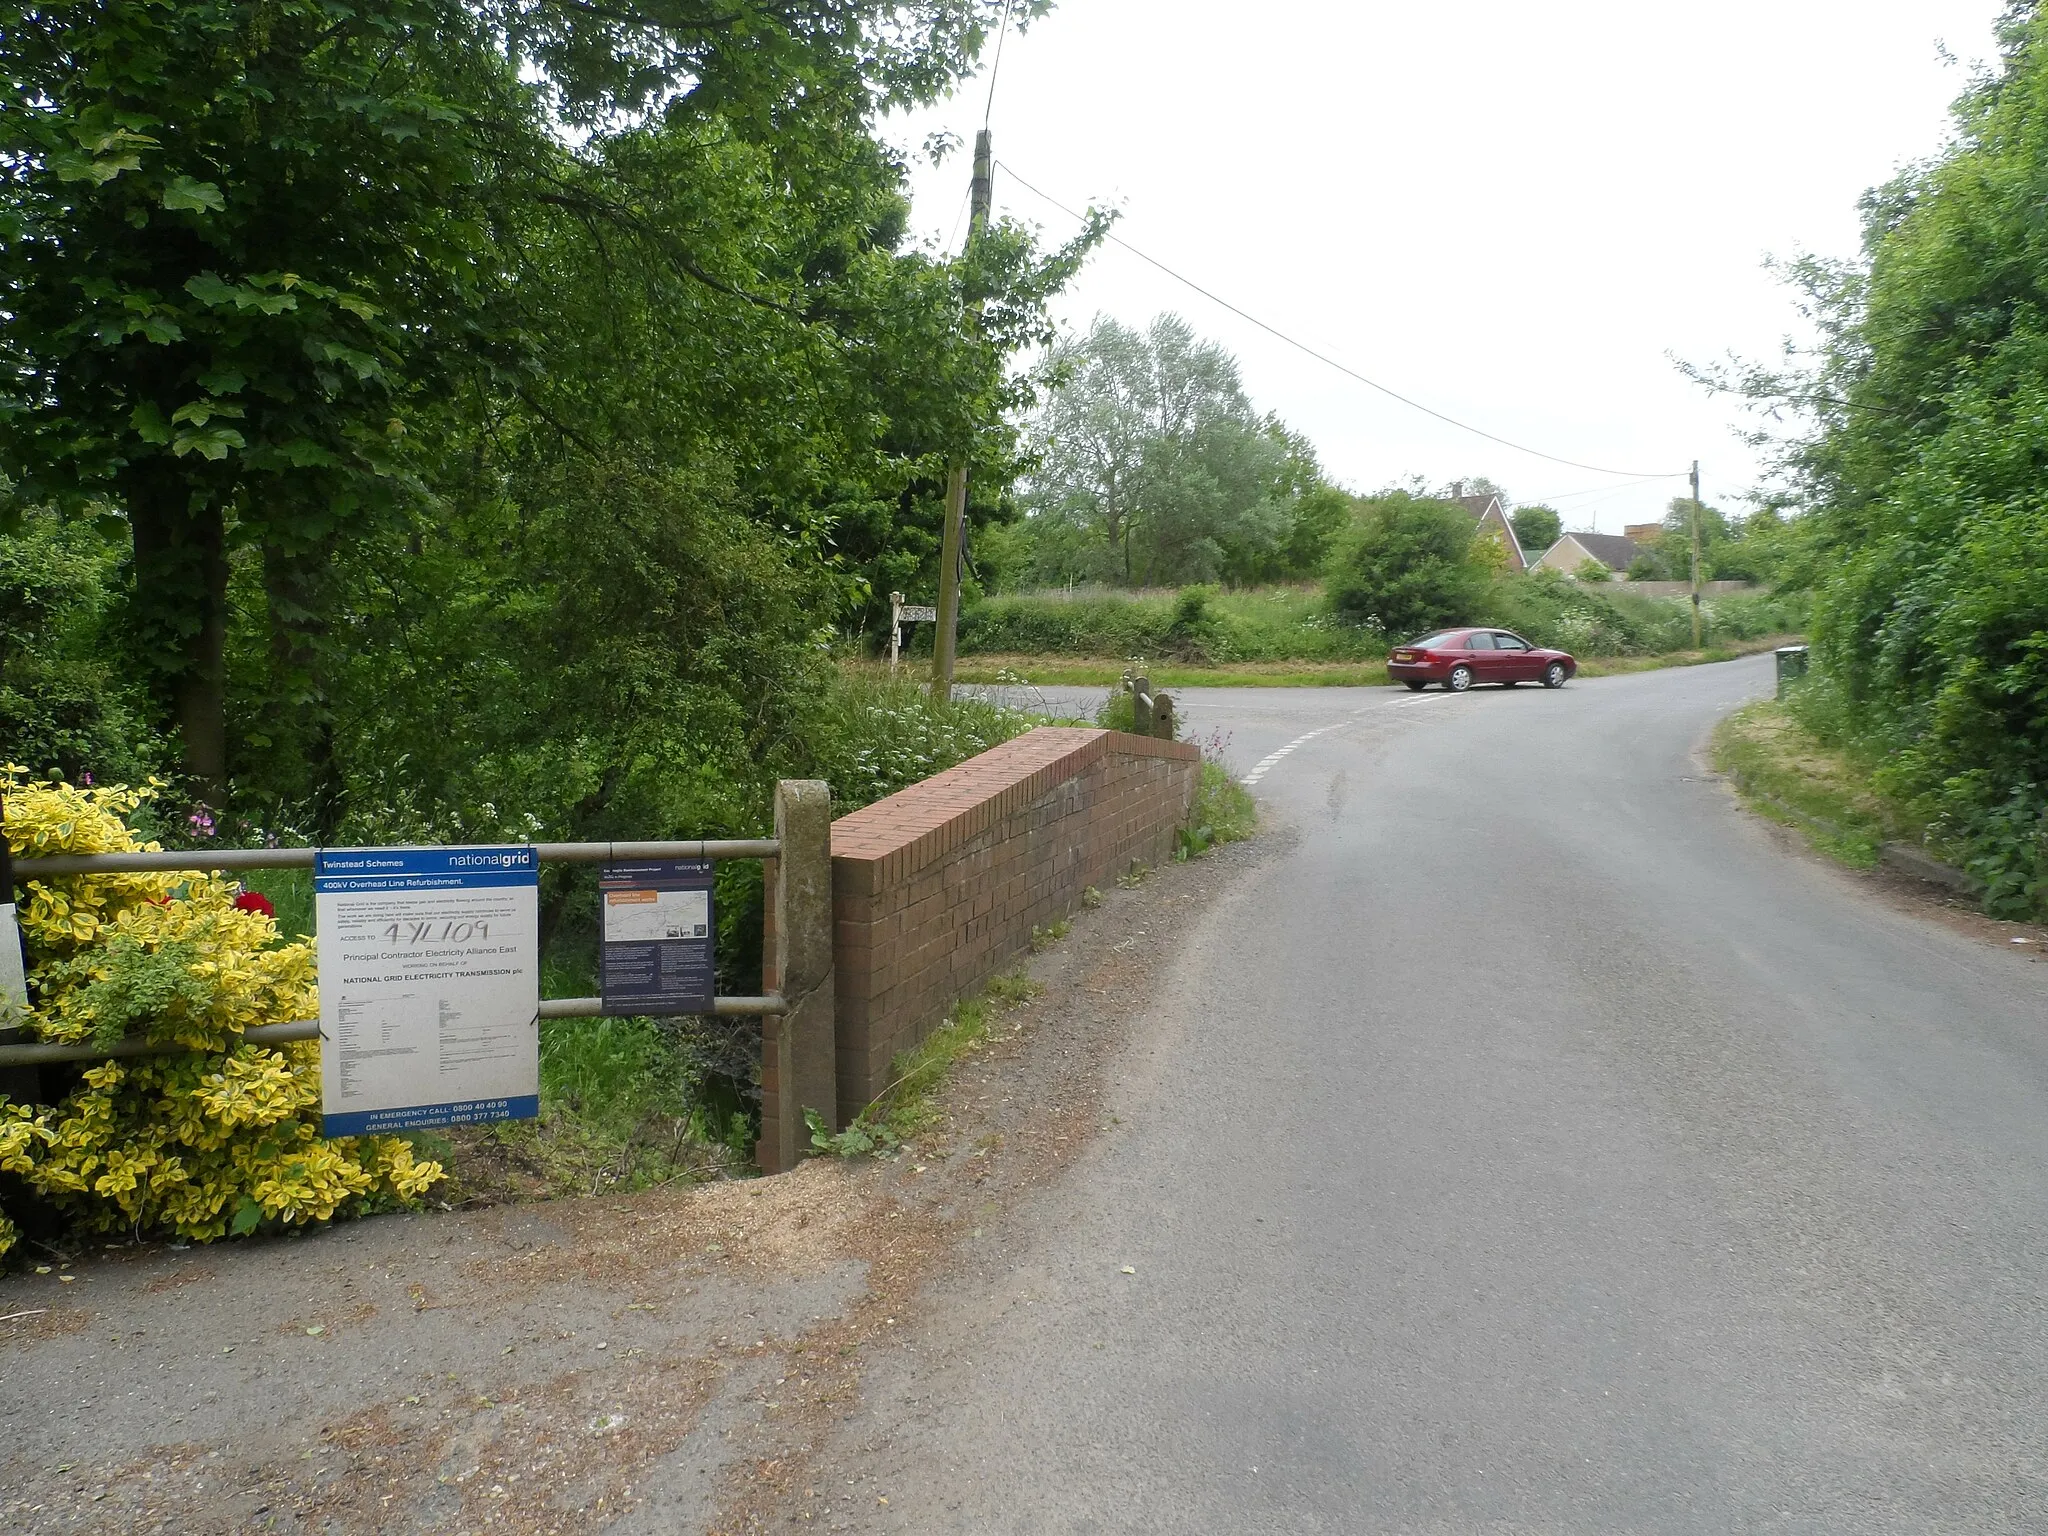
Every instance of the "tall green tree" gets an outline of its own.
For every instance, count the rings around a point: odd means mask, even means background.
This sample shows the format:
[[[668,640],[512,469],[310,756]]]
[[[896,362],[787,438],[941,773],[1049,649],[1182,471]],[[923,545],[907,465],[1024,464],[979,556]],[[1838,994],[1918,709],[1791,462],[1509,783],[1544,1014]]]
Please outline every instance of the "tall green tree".
[[[1100,316],[1085,335],[1059,347],[1052,362],[1060,377],[1031,433],[1035,460],[1026,499],[1044,576],[1113,579],[1127,586],[1224,579],[1245,582],[1312,571],[1349,506],[1325,486],[1311,446],[1272,415],[1259,415],[1244,392],[1236,362],[1221,346],[1201,339],[1179,316],[1161,315],[1142,333]]]
[[[874,578],[929,531],[901,510],[936,498],[951,453],[972,442],[995,473],[1009,452],[997,420],[1026,383],[1006,368],[1008,354],[1045,330],[1044,295],[1072,270],[1082,246],[1042,257],[1019,229],[999,224],[959,263],[904,249],[900,169],[858,131],[845,142],[833,200],[785,198],[776,145],[744,145],[655,125],[607,145],[605,173],[670,189],[640,204],[647,224],[594,237],[580,219],[546,209],[527,229],[526,310],[542,364],[516,393],[484,386],[454,398],[425,457],[428,496],[356,546],[336,567],[346,629],[330,690],[346,764],[337,818],[405,807],[513,833],[528,814],[561,836],[653,835],[644,829],[730,826],[753,807],[761,773],[800,765],[804,720],[820,700],[833,621],[859,615]],[[262,800],[288,809],[319,799],[298,752],[276,750],[261,635],[247,634],[234,657],[236,734]],[[776,252],[785,274],[743,296],[694,280],[663,255],[683,230]],[[604,205],[633,183],[591,177],[577,196]],[[980,298],[985,323],[970,331],[956,317]]]
[[[463,394],[517,399],[539,374],[526,242],[537,209],[577,222],[595,246],[636,237],[659,247],[671,271],[745,305],[782,308],[825,332],[835,319],[789,297],[815,274],[784,271],[775,254],[644,214],[645,190],[616,155],[618,134],[657,121],[683,142],[781,143],[782,195],[797,199],[829,189],[852,123],[889,103],[930,98],[968,64],[1001,8],[998,0],[663,0],[627,11],[549,0],[391,0],[360,10],[321,0],[120,0],[16,4],[0,18],[0,462],[22,498],[126,519],[133,532],[133,633],[196,785],[217,795],[228,773],[225,710],[229,572],[243,549],[259,561],[284,689],[318,694],[314,656],[334,614],[329,579],[339,553],[421,494],[422,449]]]

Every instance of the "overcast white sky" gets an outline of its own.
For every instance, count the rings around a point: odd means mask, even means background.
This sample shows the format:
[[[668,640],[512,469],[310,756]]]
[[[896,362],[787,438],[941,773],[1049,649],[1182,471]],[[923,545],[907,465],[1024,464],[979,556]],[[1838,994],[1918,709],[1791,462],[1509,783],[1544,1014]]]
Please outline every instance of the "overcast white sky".
[[[1705,397],[1667,359],[1769,354],[1798,321],[1786,291],[1761,266],[1766,255],[1854,253],[1858,194],[1944,142],[1948,105],[1991,49],[1998,0],[1732,0],[1682,7],[1635,0],[1463,0],[1458,5],[1372,0],[1069,0],[1003,51],[992,120],[997,158],[1070,208],[1092,201],[1124,209],[1118,235],[1265,321],[1432,408],[1561,458],[1638,473],[1681,470],[1698,457],[1707,501],[1731,506],[1759,473],[1732,404]],[[1098,311],[1138,324],[1170,308],[1238,355],[1252,399],[1311,436],[1333,478],[1361,491],[1419,475],[1433,484],[1484,474],[1524,501],[1552,500],[1571,526],[1609,531],[1658,516],[1682,480],[1637,484],[1515,452],[1411,411],[1285,346],[1112,245],[1096,256],[1057,310],[1064,325],[1082,329]],[[959,241],[969,168],[967,151],[914,177],[916,225],[933,242]],[[910,148],[941,127],[971,142],[987,97],[985,71],[948,104],[887,124],[886,136]],[[1063,240],[1074,225],[999,169],[995,205]]]

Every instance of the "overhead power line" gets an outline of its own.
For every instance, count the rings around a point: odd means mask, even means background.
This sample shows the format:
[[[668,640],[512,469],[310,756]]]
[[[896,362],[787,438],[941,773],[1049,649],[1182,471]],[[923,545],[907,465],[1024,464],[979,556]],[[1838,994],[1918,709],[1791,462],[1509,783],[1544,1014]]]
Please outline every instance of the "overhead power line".
[[[1527,504],[1545,504],[1591,496],[1604,496],[1623,491],[1655,479],[1670,478],[1665,476],[1648,476],[1612,484],[1563,493],[1554,493],[1532,498]]]
[[[989,128],[1000,66],[1010,10],[1010,0],[1005,0],[998,40],[992,63],[984,115],[984,128]]]
[[[958,237],[960,225],[967,213],[970,205],[971,187],[970,192],[963,193],[954,225],[949,235],[945,249],[949,252],[953,251]]]
[[[1459,429],[1519,452],[1552,462],[1597,473],[1621,476],[1641,481],[1685,477],[1690,471],[1644,472],[1599,466],[1551,454],[1513,441],[1443,413],[1370,378],[1263,321],[1110,232],[1106,238],[1179,283],[1286,344],[1350,378],[1409,407]],[[1029,182],[1009,164],[998,161],[1007,174],[1021,186],[1077,222],[1085,222],[1084,217]]]

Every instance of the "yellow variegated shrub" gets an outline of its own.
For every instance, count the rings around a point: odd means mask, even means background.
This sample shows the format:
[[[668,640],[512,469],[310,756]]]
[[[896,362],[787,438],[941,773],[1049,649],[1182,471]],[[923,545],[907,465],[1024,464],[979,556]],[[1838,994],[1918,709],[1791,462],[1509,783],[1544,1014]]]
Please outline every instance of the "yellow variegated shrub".
[[[236,907],[236,886],[209,876],[124,874],[29,881],[18,903],[29,968],[31,1006],[24,1022],[31,1037],[54,1042],[103,1044],[138,1037],[181,1047],[172,1054],[109,1060],[84,1072],[76,1088],[55,1106],[0,1105],[0,1196],[13,1184],[89,1229],[171,1233],[208,1241],[261,1223],[302,1224],[418,1196],[444,1175],[438,1163],[416,1161],[407,1142],[389,1137],[323,1139],[319,1134],[319,1051],[314,1041],[259,1047],[242,1039],[246,1028],[317,1015],[314,957],[309,941],[281,943],[270,915]],[[18,857],[144,849],[124,820],[152,791],[32,781],[8,768],[3,833]],[[16,1242],[16,1228],[0,1209],[0,1255]]]

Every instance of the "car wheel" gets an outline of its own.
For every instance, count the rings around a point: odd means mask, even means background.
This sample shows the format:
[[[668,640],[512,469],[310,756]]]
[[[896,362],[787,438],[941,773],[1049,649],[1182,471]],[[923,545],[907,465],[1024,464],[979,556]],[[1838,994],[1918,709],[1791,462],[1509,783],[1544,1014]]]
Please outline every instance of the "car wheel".
[[[1461,664],[1452,669],[1445,686],[1450,691],[1461,693],[1469,689],[1473,681],[1473,670],[1468,666]]]
[[[1423,691],[1427,685],[1424,681],[1409,680],[1405,680],[1405,686],[1408,690],[1418,692]]]
[[[1566,669],[1561,662],[1552,662],[1547,666],[1543,675],[1543,685],[1550,690],[1562,687],[1567,677]]]

